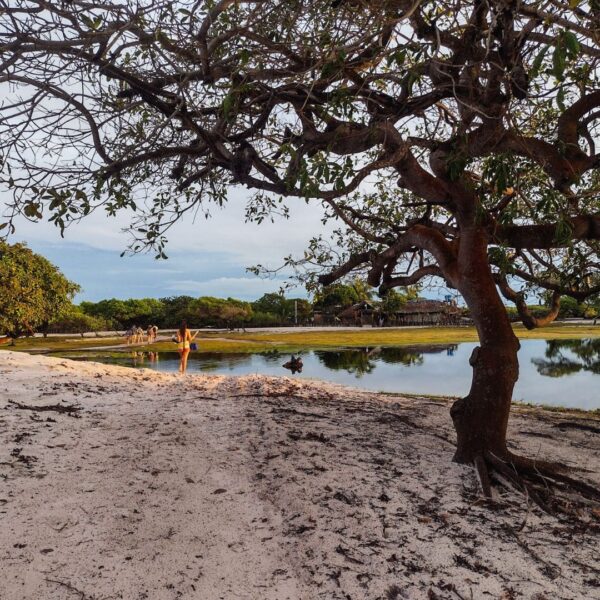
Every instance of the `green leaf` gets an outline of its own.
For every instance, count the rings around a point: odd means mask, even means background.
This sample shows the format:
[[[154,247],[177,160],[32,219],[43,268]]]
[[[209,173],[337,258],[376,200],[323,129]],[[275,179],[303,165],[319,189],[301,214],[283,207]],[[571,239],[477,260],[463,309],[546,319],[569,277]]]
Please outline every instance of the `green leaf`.
[[[225,119],[229,121],[233,115],[235,104],[235,94],[230,92],[231,93],[227,94],[223,100],[222,106]]]
[[[572,225],[568,221],[564,220],[559,220],[556,225],[555,237],[555,241],[560,244],[568,243],[571,239],[573,230]]]
[[[97,30],[101,24],[102,23],[102,19],[101,17],[97,17],[93,19],[89,17],[86,15],[81,15],[81,21],[88,27],[92,30]]]
[[[559,108],[563,111],[566,109],[564,101],[565,99],[565,91],[564,87],[561,87],[556,97],[556,101]]]
[[[536,76],[539,72],[546,54],[549,48],[548,44],[547,46],[543,47],[534,60],[531,67],[530,76]]]
[[[327,78],[334,74],[338,71],[338,67],[337,63],[333,62],[328,62],[323,65],[320,75],[321,78]]]
[[[565,46],[570,58],[576,58],[580,51],[580,44],[575,34],[570,31],[564,32],[564,38]]]
[[[41,217],[41,213],[39,211],[39,204],[30,202],[24,206],[23,212],[27,217],[32,218],[37,218]]]
[[[562,80],[564,72],[566,65],[566,55],[564,47],[560,44],[555,47],[552,58],[553,62],[553,66],[552,73],[558,80]]]

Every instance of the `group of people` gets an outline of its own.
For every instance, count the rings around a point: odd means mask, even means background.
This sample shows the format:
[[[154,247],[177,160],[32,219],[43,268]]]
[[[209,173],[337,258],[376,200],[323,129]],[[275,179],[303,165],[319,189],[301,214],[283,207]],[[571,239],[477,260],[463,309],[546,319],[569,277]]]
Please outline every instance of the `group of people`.
[[[140,327],[134,325],[125,332],[125,336],[127,345],[133,345],[146,343],[151,344],[156,342],[158,334],[158,327],[155,325],[149,325],[146,332]]]
[[[182,375],[186,372],[189,353],[195,344],[193,342],[199,332],[198,330],[193,336],[187,325],[186,321],[182,321],[181,325],[173,339],[177,344],[177,348],[180,355],[180,364],[179,371]],[[154,325],[149,325],[145,334],[142,328],[134,325],[125,332],[125,336],[127,345],[134,345],[146,343],[151,344],[156,342],[158,334],[158,327]],[[149,352],[148,357],[151,361],[158,358],[158,353]],[[145,354],[140,353],[143,359]],[[138,354],[136,351],[135,355],[136,359]]]
[[[187,326],[187,322],[183,320],[175,336],[173,336],[172,341],[177,343],[177,347],[180,357],[179,374],[185,374],[190,351],[195,348],[194,340],[198,334],[199,330],[193,335]],[[144,342],[144,331],[140,328],[135,326],[126,331],[127,344],[138,344]],[[290,369],[292,373],[302,372],[303,363],[301,358],[292,355],[290,361],[286,362],[283,367]],[[147,342],[152,343],[156,341],[158,332],[157,326],[149,326],[147,330]],[[148,357],[151,362],[158,360],[158,352],[148,352]],[[134,360],[140,357],[142,361],[145,357],[143,352],[140,353],[134,352]]]

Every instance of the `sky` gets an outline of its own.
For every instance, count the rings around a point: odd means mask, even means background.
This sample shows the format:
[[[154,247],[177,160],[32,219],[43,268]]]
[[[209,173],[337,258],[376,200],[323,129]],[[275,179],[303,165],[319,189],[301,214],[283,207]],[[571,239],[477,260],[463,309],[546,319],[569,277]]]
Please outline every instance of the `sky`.
[[[99,211],[67,229],[63,240],[55,226],[47,222],[31,223],[24,219],[16,223],[17,231],[8,240],[11,244],[23,240],[33,250],[49,259],[70,279],[81,285],[82,291],[76,298],[76,303],[83,300],[96,301],[105,298],[123,298],[162,297],[180,295],[230,297],[253,301],[268,292],[277,292],[286,278],[264,279],[247,272],[245,268],[259,263],[273,268],[281,265],[284,257],[290,254],[300,256],[314,234],[331,232],[332,224],[326,230],[321,222],[322,208],[317,204],[308,205],[300,199],[289,199],[290,218],[275,217],[275,222],[266,221],[260,225],[244,222],[244,207],[249,191],[237,188],[230,195],[230,200],[223,209],[214,208],[211,218],[198,217],[194,223],[189,217],[169,231],[167,251],[168,260],[156,260],[153,254],[119,256],[127,248],[129,236],[121,230],[127,225],[128,215],[110,217]],[[306,290],[298,287],[291,295],[305,298]],[[0,191],[0,203],[4,203],[9,196]]]

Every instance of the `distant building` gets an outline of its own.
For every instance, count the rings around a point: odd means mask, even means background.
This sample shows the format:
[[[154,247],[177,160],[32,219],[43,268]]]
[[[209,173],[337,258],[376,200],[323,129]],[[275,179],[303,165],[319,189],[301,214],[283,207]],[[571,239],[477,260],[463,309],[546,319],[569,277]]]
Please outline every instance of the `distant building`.
[[[385,312],[368,301],[361,301],[349,307],[331,306],[324,310],[314,310],[312,323],[317,326],[361,326],[365,325],[380,326],[439,326],[462,325],[461,311],[454,300],[444,301],[420,299],[407,303],[394,312]]]
[[[375,313],[375,309],[374,305],[366,301],[362,301],[343,310],[336,315],[342,325],[353,326],[360,326],[373,324],[373,317]]]
[[[393,313],[385,315],[385,324],[394,326],[437,325],[457,325],[461,323],[461,317],[460,310],[453,301],[443,302],[435,300],[416,300],[407,303]]]

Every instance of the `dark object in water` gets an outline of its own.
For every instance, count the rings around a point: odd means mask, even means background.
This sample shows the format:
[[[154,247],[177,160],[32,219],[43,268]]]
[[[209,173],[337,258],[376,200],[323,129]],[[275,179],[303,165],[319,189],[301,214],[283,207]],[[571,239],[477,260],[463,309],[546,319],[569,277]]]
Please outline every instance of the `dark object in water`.
[[[303,361],[300,357],[296,358],[293,354],[290,360],[282,365],[285,368],[291,370],[293,374],[297,372],[302,372],[303,365]]]

